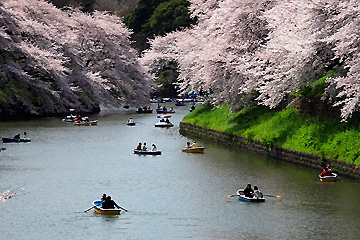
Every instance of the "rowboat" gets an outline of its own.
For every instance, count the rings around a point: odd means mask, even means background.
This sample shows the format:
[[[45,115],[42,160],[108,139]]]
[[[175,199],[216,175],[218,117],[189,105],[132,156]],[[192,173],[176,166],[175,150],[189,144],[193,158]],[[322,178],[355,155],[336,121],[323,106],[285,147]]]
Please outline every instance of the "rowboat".
[[[134,154],[143,155],[161,155],[161,150],[151,151],[152,150],[148,151],[138,150],[134,149]]]
[[[104,209],[102,208],[102,204],[100,200],[95,200],[93,203],[94,208],[95,212],[102,214],[103,214],[120,215],[121,211],[120,209]]]
[[[74,125],[77,126],[90,126],[97,125],[98,120],[92,120],[94,121],[90,121],[86,122],[87,121],[75,122]]]
[[[135,122],[133,118],[130,118],[127,123],[128,126],[135,126]]]
[[[163,116],[159,116],[156,118],[161,118],[158,123],[155,124],[155,127],[173,127],[174,125],[174,124],[170,122],[168,118],[172,117],[170,116],[172,115],[161,115]]]
[[[29,142],[32,140],[28,138],[23,139],[25,138],[2,138],[3,143],[19,142]]]
[[[333,175],[329,176],[323,176],[323,177],[319,175],[320,181],[325,182],[335,182],[337,177],[337,174],[335,173],[330,173]]]
[[[137,110],[136,113],[143,114],[141,113],[146,114],[147,113],[148,114],[153,112],[153,110],[151,109],[147,109],[149,110]]]
[[[243,192],[241,191],[237,191],[237,192],[239,199],[240,200],[248,202],[265,202],[265,198],[253,198],[245,197],[245,195],[241,193]]]
[[[178,102],[174,104],[177,106],[186,106],[186,104],[181,102]]]
[[[203,153],[205,148],[203,147],[198,147],[194,148],[186,148],[182,149],[182,152],[193,153]]]
[[[167,114],[171,114],[175,113],[175,110],[160,110],[162,109],[158,110],[158,108],[156,111],[159,115],[160,113]]]
[[[154,127],[173,127],[174,125],[174,124],[170,122],[167,122],[163,121],[165,122],[160,121],[154,125],[156,126]]]

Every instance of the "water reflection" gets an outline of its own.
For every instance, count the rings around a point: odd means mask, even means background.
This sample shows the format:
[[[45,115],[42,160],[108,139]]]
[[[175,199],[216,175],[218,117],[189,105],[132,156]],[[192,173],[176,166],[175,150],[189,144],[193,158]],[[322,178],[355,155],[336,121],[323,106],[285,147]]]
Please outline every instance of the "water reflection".
[[[91,239],[189,239],[313,239],[328,238],[355,239],[359,235],[360,211],[357,205],[360,199],[360,184],[347,178],[335,183],[322,183],[317,180],[318,171],[222,146],[213,142],[196,139],[199,145],[206,147],[204,154],[193,154],[180,152],[186,143],[194,139],[178,135],[180,119],[190,110],[178,107],[172,118],[174,128],[162,129],[153,127],[157,121],[156,114],[142,115],[131,112],[102,114],[90,117],[99,120],[98,127],[76,127],[55,118],[11,123],[0,123],[1,136],[10,136],[25,130],[33,140],[30,144],[6,144],[7,150],[0,153],[0,190],[4,190],[10,186],[20,186],[27,183],[22,193],[12,199],[0,204],[0,218],[5,219],[2,223],[2,234],[18,239],[84,239],[84,234]],[[104,216],[93,212],[83,213],[103,193],[107,193],[130,212],[117,216]],[[242,202],[235,198],[226,199],[227,195],[236,193],[237,188],[243,189],[247,183],[258,186],[264,194],[281,195],[284,199],[267,198],[265,203],[257,204]],[[155,143],[162,152],[160,156],[140,156],[133,153],[133,148],[140,142]],[[138,124],[134,127],[128,127],[125,122],[132,116]]]

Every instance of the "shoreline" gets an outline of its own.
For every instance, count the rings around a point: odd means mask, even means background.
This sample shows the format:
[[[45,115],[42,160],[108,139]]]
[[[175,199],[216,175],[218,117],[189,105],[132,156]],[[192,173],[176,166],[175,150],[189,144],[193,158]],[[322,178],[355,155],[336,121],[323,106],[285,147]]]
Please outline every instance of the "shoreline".
[[[232,134],[211,129],[204,128],[200,126],[182,121],[181,120],[179,133],[182,135],[194,136],[202,139],[211,140],[220,144],[234,146],[239,149],[257,153],[265,156],[272,157],[279,160],[293,163],[317,169],[322,170],[325,165],[329,164],[334,168],[336,168],[336,172],[341,175],[346,176],[360,181],[360,166],[355,164],[343,162],[338,160],[332,159],[324,158],[319,155],[305,153],[289,149],[274,145],[270,148],[264,144],[257,140],[248,139],[248,138]]]

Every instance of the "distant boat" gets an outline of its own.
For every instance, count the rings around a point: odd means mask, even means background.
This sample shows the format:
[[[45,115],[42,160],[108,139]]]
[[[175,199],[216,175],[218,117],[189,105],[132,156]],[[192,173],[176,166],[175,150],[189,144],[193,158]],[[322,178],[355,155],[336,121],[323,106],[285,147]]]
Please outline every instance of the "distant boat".
[[[135,122],[133,118],[130,118],[127,123],[128,126],[135,126]]]
[[[186,104],[181,102],[176,102],[175,105],[178,106],[186,106]]]
[[[97,125],[98,121],[99,120],[92,120],[94,121],[90,121],[86,122],[88,121],[74,122],[75,127],[76,126],[92,126]]]
[[[139,109],[135,112],[141,114],[148,114],[153,112],[153,110],[152,109],[142,110],[144,109]]]
[[[198,147],[194,148],[186,148],[182,149],[182,152],[193,153],[203,153],[205,148],[203,147]]]
[[[171,114],[175,113],[175,110],[172,109],[168,110],[164,110],[160,109],[155,111],[159,114],[161,113],[166,114]]]
[[[102,204],[100,200],[95,200],[93,203],[94,208],[95,212],[102,214],[119,215],[120,215],[121,211],[120,209],[104,209],[102,208]]]
[[[319,175],[320,181],[325,182],[335,182],[337,178],[337,174],[335,173],[331,173],[331,177],[330,175],[328,176],[323,176],[323,177]]]
[[[265,198],[260,198],[252,197],[254,198],[245,197],[245,195],[241,192],[243,191],[239,191],[237,192],[239,200],[250,202],[265,202]]]
[[[15,143],[20,142],[29,142],[32,140],[28,138],[23,139],[25,138],[2,138],[3,143],[8,143],[17,142]]]
[[[143,155],[161,155],[161,150],[151,151],[152,150],[147,151],[139,150],[134,149],[134,154]]]

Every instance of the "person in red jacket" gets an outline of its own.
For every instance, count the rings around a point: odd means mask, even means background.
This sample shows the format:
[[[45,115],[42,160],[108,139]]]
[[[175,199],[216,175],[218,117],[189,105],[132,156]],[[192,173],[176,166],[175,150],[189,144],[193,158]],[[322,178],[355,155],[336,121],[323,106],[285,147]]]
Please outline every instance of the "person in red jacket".
[[[330,165],[327,165],[326,167],[320,175],[322,177],[328,176],[332,176],[331,171]]]

